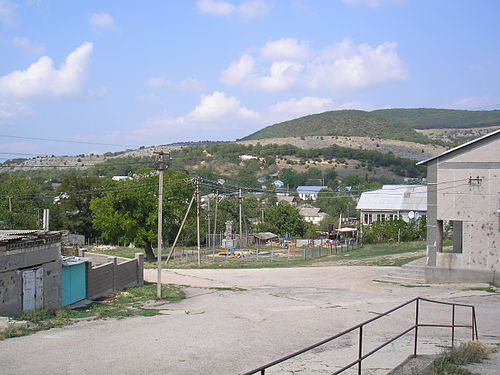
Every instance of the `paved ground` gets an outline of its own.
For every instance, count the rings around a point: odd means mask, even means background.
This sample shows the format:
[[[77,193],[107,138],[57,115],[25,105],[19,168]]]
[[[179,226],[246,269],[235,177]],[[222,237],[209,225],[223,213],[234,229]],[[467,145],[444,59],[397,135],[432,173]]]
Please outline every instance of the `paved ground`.
[[[487,342],[500,342],[500,326],[498,322],[500,295],[468,290],[466,285],[444,285],[410,288],[392,284],[373,282],[387,273],[389,268],[369,267],[312,267],[306,268],[239,270],[164,270],[163,282],[190,285],[186,290],[189,297],[180,303],[161,306],[164,314],[154,317],[140,317],[128,319],[84,322],[68,327],[41,332],[34,335],[0,342],[0,374],[15,374],[238,374],[320,340],[372,317],[416,296],[466,303],[476,304],[481,339]],[[272,374],[325,374],[334,372],[339,365],[350,362],[357,353],[357,333],[308,353],[267,373]],[[365,349],[369,350],[413,323],[413,308],[408,308],[388,319],[382,319],[365,330]],[[370,374],[385,374],[410,354],[413,346],[412,336],[397,341],[364,365]],[[434,330],[422,328],[419,349],[420,354],[439,351],[435,344],[448,345],[449,329]],[[450,321],[450,308],[425,307],[420,318],[429,322]],[[457,321],[470,322],[464,311],[457,311]],[[146,270],[146,278],[153,281],[156,277],[156,270]],[[470,333],[462,329],[459,337],[468,338]],[[246,290],[227,290],[227,288],[241,288]]]

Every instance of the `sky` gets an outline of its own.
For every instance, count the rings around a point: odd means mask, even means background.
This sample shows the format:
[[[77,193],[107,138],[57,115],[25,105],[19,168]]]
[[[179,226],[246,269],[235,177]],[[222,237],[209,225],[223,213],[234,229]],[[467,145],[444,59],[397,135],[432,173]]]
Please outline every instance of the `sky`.
[[[271,124],[329,110],[348,109],[413,108],[500,109],[500,0],[272,0],[92,0],[80,1],[48,0],[0,0],[0,157],[6,159],[23,155],[68,155],[96,153],[177,142],[211,140],[235,140]]]

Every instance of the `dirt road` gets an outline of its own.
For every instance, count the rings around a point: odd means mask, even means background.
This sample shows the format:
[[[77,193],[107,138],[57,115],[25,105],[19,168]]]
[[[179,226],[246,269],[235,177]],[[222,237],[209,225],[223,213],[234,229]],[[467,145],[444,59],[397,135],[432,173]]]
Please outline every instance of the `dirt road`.
[[[210,270],[164,270],[163,282],[192,286],[186,288],[188,298],[180,303],[161,306],[163,314],[155,317],[141,317],[119,320],[91,321],[0,342],[0,373],[8,374],[238,374],[311,344],[374,316],[416,296],[473,304],[477,306],[478,320],[481,337],[484,341],[500,342],[500,327],[497,323],[500,304],[500,295],[469,290],[467,285],[439,285],[428,287],[410,288],[372,281],[388,273],[388,267],[313,267],[278,269]],[[334,372],[339,365],[353,359],[357,352],[357,333],[315,350],[268,373],[273,374],[325,374]],[[366,330],[364,346],[367,350],[412,324],[413,309],[407,309],[389,319],[383,319]],[[411,336],[397,341],[364,365],[370,374],[384,374],[411,353],[413,342]],[[434,344],[448,344],[449,330],[421,329],[419,352],[430,353],[439,350]],[[450,310],[429,308],[420,318],[429,320],[450,319]],[[156,270],[146,270],[146,278],[154,280]],[[461,312],[457,313],[457,319],[470,319]],[[468,331],[461,331],[460,337],[469,337]]]

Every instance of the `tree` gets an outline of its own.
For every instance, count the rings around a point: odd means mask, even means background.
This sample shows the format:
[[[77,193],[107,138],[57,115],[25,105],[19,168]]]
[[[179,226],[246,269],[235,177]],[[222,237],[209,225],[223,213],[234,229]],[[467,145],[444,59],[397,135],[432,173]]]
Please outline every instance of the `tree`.
[[[269,231],[282,236],[288,233],[299,237],[303,236],[307,228],[307,224],[299,213],[299,210],[291,205],[287,202],[281,200],[278,204],[267,209],[265,213],[265,221],[257,225],[256,230],[259,231]]]
[[[24,178],[9,178],[4,180],[0,184],[0,228],[5,229],[35,229],[40,228],[40,224],[39,216],[42,209],[48,205],[50,196],[43,196],[40,194],[41,190],[40,186],[32,180]]]
[[[345,217],[356,215],[356,203],[354,199],[346,193],[334,193],[334,191],[330,189],[323,189],[319,194],[317,199],[315,205],[330,216],[334,218],[338,218],[341,213]]]
[[[92,221],[92,212],[90,208],[91,199],[101,196],[101,180],[97,177],[80,177],[73,174],[64,177],[57,191],[58,196],[52,205],[51,226],[57,229],[66,229],[71,232],[81,234],[87,237],[94,237],[99,233],[93,228]]]
[[[90,206],[93,213],[93,227],[100,230],[102,237],[110,241],[122,243],[132,243],[144,247],[147,259],[151,261],[155,257],[152,248],[157,239],[158,176],[151,176],[138,179],[118,182],[108,180],[103,186],[110,189],[102,198],[94,198],[91,202]],[[166,170],[165,175],[163,213],[163,234],[167,243],[172,242],[177,232],[192,194],[192,188],[184,180],[188,176],[172,170]]]

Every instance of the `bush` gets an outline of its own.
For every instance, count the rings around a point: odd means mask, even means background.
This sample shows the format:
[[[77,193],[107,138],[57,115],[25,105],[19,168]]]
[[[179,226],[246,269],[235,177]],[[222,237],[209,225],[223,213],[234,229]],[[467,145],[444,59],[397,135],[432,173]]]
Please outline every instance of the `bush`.
[[[424,215],[419,221],[408,223],[400,219],[396,220],[376,221],[363,229],[363,243],[372,243],[395,242],[399,240],[404,242],[408,241],[423,240],[426,238],[426,219]]]

